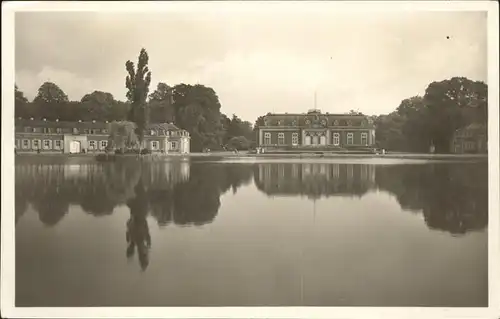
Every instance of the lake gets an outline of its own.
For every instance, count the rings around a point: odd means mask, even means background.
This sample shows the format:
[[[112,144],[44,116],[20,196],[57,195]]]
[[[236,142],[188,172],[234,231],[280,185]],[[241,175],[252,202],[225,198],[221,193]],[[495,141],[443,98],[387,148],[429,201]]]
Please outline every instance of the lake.
[[[108,163],[59,163],[34,158],[17,162],[15,167],[16,243],[16,306],[76,306],[395,306],[488,307],[488,170],[486,162],[441,162],[331,159],[320,161],[211,161],[207,159],[146,163],[131,161]]]

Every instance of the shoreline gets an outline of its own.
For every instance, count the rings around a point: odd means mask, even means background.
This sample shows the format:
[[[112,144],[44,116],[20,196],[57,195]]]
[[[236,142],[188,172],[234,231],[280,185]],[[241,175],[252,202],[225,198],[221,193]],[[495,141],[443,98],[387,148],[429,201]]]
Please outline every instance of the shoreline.
[[[433,154],[401,153],[372,154],[354,153],[337,153],[317,154],[313,153],[289,154],[284,153],[278,154],[267,153],[255,154],[251,154],[244,152],[239,153],[225,152],[215,152],[211,153],[168,154],[168,155],[157,156],[143,155],[141,159],[156,161],[161,161],[173,159],[189,159],[193,158],[200,159],[204,158],[209,159],[257,159],[261,158],[274,159],[333,159],[337,158],[348,159],[350,158],[357,159],[361,158],[366,159],[399,159],[422,160],[460,160],[469,159],[474,160],[483,159],[488,160],[488,154]],[[33,153],[19,153],[15,155],[16,159],[40,158],[41,159],[54,158],[71,161],[71,159],[91,160],[97,162],[97,156],[100,154],[72,154],[50,153],[45,154]],[[111,154],[114,158],[127,159],[137,158],[137,154],[123,155],[117,155]]]

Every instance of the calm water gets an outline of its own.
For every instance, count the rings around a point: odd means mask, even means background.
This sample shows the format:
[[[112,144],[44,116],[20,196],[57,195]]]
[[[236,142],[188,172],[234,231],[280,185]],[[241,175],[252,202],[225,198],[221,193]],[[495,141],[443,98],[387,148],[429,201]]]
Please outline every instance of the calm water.
[[[487,234],[488,214],[486,163],[455,163],[386,165],[368,161],[363,164],[333,163],[214,163],[201,162],[77,164],[17,163],[15,170],[16,222],[16,306],[488,306]]]

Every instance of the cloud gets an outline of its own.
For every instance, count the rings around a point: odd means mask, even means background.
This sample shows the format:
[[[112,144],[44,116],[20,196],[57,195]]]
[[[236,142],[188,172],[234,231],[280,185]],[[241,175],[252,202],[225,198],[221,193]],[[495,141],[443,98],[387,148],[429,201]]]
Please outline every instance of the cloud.
[[[125,60],[136,61],[140,49],[144,47],[148,50],[153,78],[152,89],[160,81],[173,85],[179,83],[198,83],[210,86],[218,93],[224,112],[238,115],[250,121],[267,112],[304,112],[314,106],[314,92],[317,91],[317,105],[325,112],[343,112],[355,109],[371,114],[387,113],[395,109],[404,98],[423,93],[428,83],[456,76],[462,76],[485,81],[487,76],[486,43],[486,14],[481,12],[406,12],[380,13],[284,12],[194,13],[190,12],[140,13],[103,13],[81,12],[67,13],[33,12],[16,14],[16,78],[18,86],[30,97],[34,96],[39,85],[49,77],[55,82],[73,99],[79,99],[85,94],[94,90],[108,91],[119,99],[125,99]]]

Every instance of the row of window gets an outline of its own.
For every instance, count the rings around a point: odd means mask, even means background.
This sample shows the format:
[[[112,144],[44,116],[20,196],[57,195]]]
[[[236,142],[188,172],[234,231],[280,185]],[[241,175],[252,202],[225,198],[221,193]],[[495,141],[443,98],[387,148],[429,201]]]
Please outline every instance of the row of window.
[[[42,140],[36,139],[32,140],[26,139],[21,139],[23,140],[16,139],[16,148],[25,149],[31,149],[36,150],[40,149],[47,150],[63,150],[63,140]],[[90,150],[99,150],[97,149],[103,150],[107,147],[108,143],[107,139],[99,142],[95,141],[89,141],[88,148]]]
[[[344,121],[335,120],[332,122],[330,122],[331,125],[336,126],[350,126],[357,125],[366,126],[368,121],[364,120],[360,122],[354,122],[350,120]],[[277,126],[286,125],[285,121],[282,120],[278,120],[275,122]],[[297,120],[293,120],[287,124],[293,126],[297,126]],[[320,121],[321,125],[326,126],[328,123],[328,121],[324,119]],[[307,119],[303,122],[307,125],[311,125],[311,119]],[[264,124],[268,125],[271,123],[268,121]]]
[[[25,127],[23,132],[30,133],[37,133],[52,134],[52,133],[59,134],[63,134],[63,128],[53,128],[49,127],[39,128],[29,127]],[[155,136],[187,136],[190,134],[186,131],[182,131],[154,130],[150,130],[148,135]],[[109,133],[108,129],[85,129],[81,130],[77,128],[72,128],[72,134],[79,134],[81,133],[86,134],[107,134]]]
[[[318,137],[316,136],[311,138],[311,136],[306,136],[306,145],[314,144],[318,144],[325,145],[326,143],[326,136],[321,136],[317,142]],[[337,146],[340,145],[340,133],[333,133],[333,145]],[[264,135],[264,145],[271,145],[271,133],[267,132]],[[354,145],[354,137],[353,133],[347,133],[347,145]],[[367,133],[361,133],[361,145],[368,145],[368,137]],[[285,145],[285,138],[284,133],[278,133],[278,145]],[[292,145],[298,145],[299,143],[298,133],[292,133]]]

